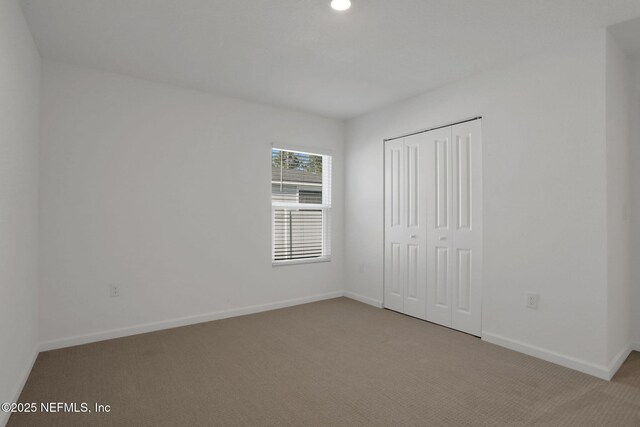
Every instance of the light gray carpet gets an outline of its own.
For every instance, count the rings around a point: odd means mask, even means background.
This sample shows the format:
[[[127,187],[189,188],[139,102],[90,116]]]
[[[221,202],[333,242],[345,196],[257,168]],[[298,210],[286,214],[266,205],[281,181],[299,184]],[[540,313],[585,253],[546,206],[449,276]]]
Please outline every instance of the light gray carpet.
[[[471,336],[385,310],[378,309],[344,298],[338,299],[48,352],[40,354],[21,396],[21,402],[98,402],[112,405],[110,414],[20,414],[11,416],[8,426],[262,426],[355,426],[452,425],[456,426],[541,425],[611,426],[640,425],[640,355],[633,352],[612,383],[480,341]]]

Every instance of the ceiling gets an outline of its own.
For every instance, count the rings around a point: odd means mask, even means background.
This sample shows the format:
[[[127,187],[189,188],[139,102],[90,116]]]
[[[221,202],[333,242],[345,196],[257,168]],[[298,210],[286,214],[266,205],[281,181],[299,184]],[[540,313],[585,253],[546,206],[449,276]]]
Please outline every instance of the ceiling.
[[[329,6],[328,0],[24,0],[22,5],[41,55],[46,58],[147,79],[343,119],[350,118],[490,68],[511,62],[617,22],[640,16],[640,0],[352,0],[353,6],[348,12],[336,13]]]
[[[636,60],[640,60],[640,19],[635,19],[623,22],[610,27],[610,31],[618,43],[631,59]]]

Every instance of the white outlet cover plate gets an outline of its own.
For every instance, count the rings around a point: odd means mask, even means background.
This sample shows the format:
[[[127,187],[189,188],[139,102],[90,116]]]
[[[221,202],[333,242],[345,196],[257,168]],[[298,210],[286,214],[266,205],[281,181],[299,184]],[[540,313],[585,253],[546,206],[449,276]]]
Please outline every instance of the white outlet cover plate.
[[[531,292],[526,292],[526,306],[529,308],[536,309],[538,308],[539,298],[539,294]]]

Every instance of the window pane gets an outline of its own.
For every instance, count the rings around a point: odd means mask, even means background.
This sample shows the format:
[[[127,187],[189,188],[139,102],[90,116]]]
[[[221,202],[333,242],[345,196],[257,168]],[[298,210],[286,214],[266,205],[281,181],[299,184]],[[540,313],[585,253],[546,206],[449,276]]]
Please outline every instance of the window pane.
[[[321,155],[317,155],[274,149],[272,151],[272,200],[277,202],[322,204],[323,172],[323,159]]]
[[[323,209],[285,209],[276,208],[274,211],[274,261],[300,259],[321,257],[323,249]]]

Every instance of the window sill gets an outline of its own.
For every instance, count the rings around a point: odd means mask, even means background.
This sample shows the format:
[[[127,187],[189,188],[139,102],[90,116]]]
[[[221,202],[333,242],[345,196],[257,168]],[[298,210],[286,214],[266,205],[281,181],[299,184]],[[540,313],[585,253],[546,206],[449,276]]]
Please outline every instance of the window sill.
[[[290,260],[276,261],[272,261],[272,267],[278,267],[292,265],[307,264],[327,262],[331,262],[331,257],[319,257],[317,258],[302,259]]]

